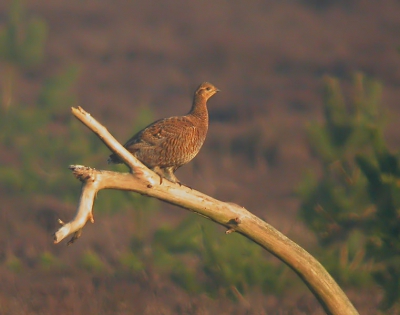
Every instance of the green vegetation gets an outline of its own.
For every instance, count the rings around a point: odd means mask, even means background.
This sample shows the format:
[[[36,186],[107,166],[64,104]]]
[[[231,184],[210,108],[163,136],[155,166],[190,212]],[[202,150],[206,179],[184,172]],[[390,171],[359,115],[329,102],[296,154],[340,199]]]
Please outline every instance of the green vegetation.
[[[119,261],[122,265],[129,268],[129,272],[138,272],[144,270],[149,270],[169,276],[172,281],[190,293],[206,293],[210,296],[214,297],[222,295],[235,299],[241,298],[242,294],[248,293],[250,289],[259,288],[266,292],[278,294],[289,286],[289,279],[286,273],[287,268],[282,264],[274,264],[266,258],[266,253],[257,245],[249,241],[242,236],[234,234],[225,236],[221,230],[217,228],[215,224],[204,220],[200,225],[198,216],[190,215],[176,227],[162,227],[155,231],[152,236],[153,240],[149,245],[136,237],[132,237],[131,248],[131,253],[122,255]]]
[[[0,30],[0,63],[3,74],[0,79],[0,90],[2,107],[7,109],[15,102],[14,98],[15,86],[21,73],[25,69],[29,69],[40,64],[44,57],[44,45],[48,34],[47,25],[43,19],[33,17],[29,17],[25,11],[21,1],[15,0],[11,2],[8,19],[4,28]]]
[[[14,87],[18,86],[19,81],[33,66],[40,68],[42,64],[47,28],[46,23],[41,19],[28,17],[19,1],[13,1],[10,8],[8,24],[0,32],[0,65],[7,70],[1,73],[2,83],[1,87],[2,99],[0,109],[0,129],[1,157],[4,162],[0,166],[0,189],[11,196],[37,197],[50,195],[64,202],[75,202],[77,195],[76,181],[68,172],[66,166],[72,163],[93,164],[93,161],[105,161],[108,153],[104,146],[94,135],[82,136],[82,127],[70,114],[70,107],[78,105],[73,90],[79,75],[79,70],[76,66],[72,65],[52,76],[43,79],[37,98],[27,103],[18,102],[13,95]],[[107,193],[101,194],[102,202],[97,203],[96,210],[110,212],[123,210],[129,207],[129,201],[133,200],[124,193]],[[134,205],[146,209],[152,207],[155,203],[139,196],[134,198]],[[140,124],[147,123],[151,118],[151,113],[147,108],[143,108],[139,115]],[[64,165],[64,169],[60,171],[60,165]]]
[[[345,102],[338,80],[330,77],[326,78],[324,105],[324,124],[310,124],[308,131],[310,148],[321,163],[321,177],[310,173],[298,190],[302,200],[300,215],[309,228],[316,234],[318,240],[324,249],[320,251],[320,256],[326,267],[340,282],[360,286],[364,286],[373,280],[383,287],[385,294],[381,307],[390,308],[395,302],[400,300],[400,233],[400,174],[398,154],[391,153],[386,144],[383,135],[383,122],[379,108],[381,84],[358,73],[354,78],[352,94],[349,102]]]
[[[61,266],[61,262],[50,252],[49,251],[45,251],[41,253],[38,258],[38,262],[40,266],[43,270],[48,271],[54,268]]]
[[[103,263],[101,258],[94,252],[90,250],[87,250],[82,256],[79,262],[79,266],[83,269],[89,272],[96,274],[101,272],[105,270],[105,268],[104,263]]]
[[[116,213],[130,208],[134,209],[134,220],[137,224],[131,243],[131,248],[119,257],[115,273],[139,274],[143,272],[162,274],[190,293],[204,292],[211,296],[223,295],[236,299],[256,286],[272,293],[279,293],[288,283],[285,268],[282,264],[274,264],[267,260],[263,250],[238,234],[226,236],[210,222],[198,223],[198,217],[190,216],[176,228],[162,227],[151,233],[148,229],[149,223],[153,218],[158,204],[152,199],[126,192],[108,191],[100,191],[95,207],[97,212]],[[0,154],[5,162],[0,165],[0,189],[14,199],[51,196],[63,202],[75,204],[79,191],[76,180],[69,173],[66,166],[72,163],[93,165],[93,161],[105,162],[108,152],[100,141],[92,134],[82,135],[82,127],[70,114],[70,107],[78,105],[73,90],[79,74],[77,66],[71,65],[59,73],[43,79],[37,98],[28,103],[14,101],[10,103],[2,102],[0,120],[0,139],[3,149]],[[19,80],[32,65],[40,68],[45,44],[44,33],[30,33],[29,28],[47,30],[46,24],[41,20],[32,20],[31,24],[26,24],[27,18],[21,18],[25,13],[19,2],[13,2],[10,13],[10,22],[4,31],[0,41],[12,42],[12,45],[0,46],[2,62],[8,65],[16,75],[12,85],[17,87]],[[77,264],[82,269],[89,273],[98,274],[104,272],[106,268],[102,258],[95,251],[89,250],[82,254]],[[35,261],[42,270],[50,272],[60,267],[60,262],[48,250],[37,254]],[[136,119],[134,133],[154,119],[152,112],[143,106]],[[23,265],[17,257],[12,256],[6,263],[7,267],[14,272],[19,272]],[[26,35],[21,43],[17,37],[16,28]],[[3,87],[3,95],[10,93]],[[241,146],[241,141],[233,146]],[[14,53],[6,51],[12,48]],[[116,167],[125,170],[124,166]]]
[[[5,265],[7,268],[9,270],[15,273],[20,273],[23,269],[23,264],[19,258],[13,255],[9,255],[7,258],[6,262],[5,260]]]
[[[338,81],[333,78],[326,78],[324,110],[325,124],[310,124],[309,131],[310,148],[321,163],[321,177],[310,173],[298,191],[302,198],[301,216],[316,235],[323,248],[318,253],[320,259],[337,280],[345,284],[364,287],[376,282],[387,292],[381,307],[389,307],[399,299],[400,291],[399,163],[397,154],[390,153],[383,138],[383,122],[378,109],[381,87],[377,81],[356,74],[351,102],[346,102]],[[109,153],[95,136],[85,132],[81,125],[70,116],[70,107],[78,104],[73,90],[79,76],[79,67],[71,65],[45,78],[38,78],[38,94],[28,102],[21,102],[16,97],[21,78],[29,76],[29,71],[43,67],[47,25],[42,19],[29,17],[20,1],[12,1],[6,26],[0,30],[0,103],[0,192],[10,198],[31,200],[35,197],[49,198],[76,205],[80,186],[65,167],[72,163],[94,165],[104,163]],[[104,263],[104,256],[89,250],[80,255],[77,264],[85,274],[93,275],[122,273],[131,275],[158,274],[168,278],[189,293],[205,293],[212,297],[226,296],[236,300],[256,288],[268,293],[279,294],[291,286],[295,276],[282,264],[267,259],[267,254],[258,246],[239,235],[234,234],[227,236],[214,224],[207,221],[200,223],[198,217],[190,216],[176,227],[161,226],[150,232],[149,227],[158,205],[154,200],[125,192],[101,191],[96,204],[96,212],[114,213],[133,208],[137,227],[133,233],[130,249],[108,264]],[[254,169],[263,157],[272,167],[278,159],[278,145],[274,142],[267,142],[260,129],[255,126],[246,132],[226,141],[221,146],[226,152],[242,154]],[[60,269],[61,262],[49,251],[34,251],[28,255],[23,249],[18,254],[12,253],[1,261],[2,266],[16,274],[38,267],[43,273]],[[134,132],[153,120],[152,111],[145,107],[137,115]],[[7,230],[11,237],[18,234],[16,223]],[[26,213],[33,209],[17,209]],[[117,166],[124,171],[126,166]],[[32,215],[25,220],[32,221]]]

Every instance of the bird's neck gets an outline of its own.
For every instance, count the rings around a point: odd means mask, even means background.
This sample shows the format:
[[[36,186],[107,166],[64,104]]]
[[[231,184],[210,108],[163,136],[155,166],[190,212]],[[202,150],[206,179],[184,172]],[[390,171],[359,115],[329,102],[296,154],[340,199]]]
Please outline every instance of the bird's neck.
[[[208,122],[208,114],[207,105],[207,101],[205,98],[201,97],[195,97],[193,101],[192,107],[189,113],[190,114],[195,117],[203,120],[207,120]]]

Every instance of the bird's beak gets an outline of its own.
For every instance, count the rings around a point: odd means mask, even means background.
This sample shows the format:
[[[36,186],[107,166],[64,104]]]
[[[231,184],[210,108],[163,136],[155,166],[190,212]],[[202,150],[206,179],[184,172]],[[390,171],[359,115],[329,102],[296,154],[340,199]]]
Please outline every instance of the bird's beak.
[[[216,89],[215,91],[216,93],[221,91],[222,90]]]

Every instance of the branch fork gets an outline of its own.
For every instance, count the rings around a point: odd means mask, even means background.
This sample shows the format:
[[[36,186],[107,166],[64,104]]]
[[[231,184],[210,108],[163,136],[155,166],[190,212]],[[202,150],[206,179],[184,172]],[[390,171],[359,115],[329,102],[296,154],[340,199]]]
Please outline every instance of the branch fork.
[[[160,183],[159,176],[146,167],[132,155],[99,123],[88,113],[80,107],[72,109],[72,114],[98,136],[110,150],[117,154],[130,169],[130,172],[124,173],[100,170],[80,165],[74,165],[70,166],[74,176],[82,182],[82,189],[75,217],[69,222],[65,223],[60,220],[61,227],[54,235],[54,242],[58,243],[72,233],[72,238],[67,244],[71,244],[81,236],[82,230],[87,222],[94,222],[92,209],[97,192],[102,189],[115,189],[132,191],[168,202],[196,213],[226,227],[226,235],[236,231],[258,244],[284,262],[302,279],[322,305],[327,314],[338,315],[354,315],[358,313],[347,297],[337,284],[318,261],[302,248],[271,226],[242,207],[232,203],[220,201],[188,187],[173,183],[165,179]]]

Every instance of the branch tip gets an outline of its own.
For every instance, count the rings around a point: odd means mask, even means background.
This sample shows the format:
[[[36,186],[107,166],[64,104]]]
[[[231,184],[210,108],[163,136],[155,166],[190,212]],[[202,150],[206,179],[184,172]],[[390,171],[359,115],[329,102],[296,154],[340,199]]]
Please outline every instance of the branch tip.
[[[84,182],[88,181],[89,179],[93,181],[94,183],[95,179],[95,174],[94,174],[96,170],[93,168],[81,165],[71,165],[68,167],[71,171],[72,170],[74,176],[81,181]]]
[[[88,218],[92,224],[93,223],[95,222],[93,214],[93,212],[91,211],[88,216]]]

